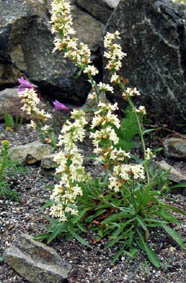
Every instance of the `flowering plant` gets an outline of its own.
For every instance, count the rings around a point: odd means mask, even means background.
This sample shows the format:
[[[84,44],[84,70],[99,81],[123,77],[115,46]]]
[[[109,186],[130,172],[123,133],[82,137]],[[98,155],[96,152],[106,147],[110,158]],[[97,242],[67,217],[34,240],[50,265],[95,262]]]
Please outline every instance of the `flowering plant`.
[[[184,247],[182,239],[169,225],[170,221],[176,225],[182,225],[169,211],[173,210],[184,214],[184,212],[163,202],[161,198],[162,192],[167,185],[164,180],[166,173],[151,170],[150,161],[154,156],[153,152],[145,146],[144,136],[146,132],[143,127],[143,116],[147,113],[144,106],[136,108],[131,97],[141,95],[136,88],[125,87],[127,82],[118,73],[122,64],[122,60],[126,55],[117,42],[120,38],[119,32],[107,33],[104,40],[105,51],[104,55],[107,60],[106,68],[111,71],[110,84],[96,82],[93,77],[98,74],[98,69],[92,65],[89,47],[81,42],[78,46],[78,39],[72,36],[75,32],[72,26],[72,20],[70,12],[70,4],[64,0],[53,0],[52,5],[52,15],[51,19],[52,31],[57,34],[54,51],[59,50],[64,52],[65,57],[70,59],[80,68],[80,72],[87,74],[88,79],[92,86],[92,94],[88,97],[93,100],[96,107],[90,126],[89,138],[92,142],[94,159],[102,172],[101,176],[96,177],[87,172],[83,162],[83,158],[77,146],[87,137],[86,130],[86,113],[82,110],[72,110],[70,119],[66,121],[61,130],[58,141],[59,152],[55,156],[57,167],[56,172],[60,182],[55,184],[51,195],[50,212],[53,217],[47,234],[38,235],[37,239],[48,238],[48,243],[58,236],[64,236],[68,239],[74,237],[83,244],[90,247],[90,244],[80,235],[90,230],[97,233],[96,242],[107,236],[109,241],[106,249],[117,244],[120,248],[115,256],[114,262],[123,252],[132,258],[137,252],[137,247],[145,251],[149,259],[157,268],[161,265],[157,256],[147,243],[151,231],[154,227],[165,230],[180,246]],[[119,138],[116,131],[121,127],[120,121],[115,113],[118,108],[117,104],[111,104],[106,98],[107,91],[113,93],[115,84],[121,88],[122,96],[134,114],[143,150],[143,159],[137,158],[119,146]]]

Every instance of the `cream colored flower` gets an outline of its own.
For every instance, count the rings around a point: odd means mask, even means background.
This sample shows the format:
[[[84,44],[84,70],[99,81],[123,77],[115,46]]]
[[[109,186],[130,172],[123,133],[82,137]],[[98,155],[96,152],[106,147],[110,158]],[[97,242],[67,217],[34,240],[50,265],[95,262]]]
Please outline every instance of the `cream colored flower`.
[[[140,95],[139,91],[135,88],[127,88],[122,94],[122,95],[124,98],[127,97],[132,97],[136,95],[139,96]]]
[[[108,84],[106,84],[101,82],[97,85],[98,87],[101,91],[108,91],[113,93],[113,87]]]
[[[150,148],[147,148],[145,154],[145,159],[148,160],[149,160],[155,157],[155,155],[151,150]]]
[[[92,65],[88,65],[84,70],[83,72],[93,76],[97,75],[99,73],[97,68]]]
[[[138,110],[137,108],[136,111],[137,113],[141,114],[146,115],[146,110],[144,106],[139,106]]]

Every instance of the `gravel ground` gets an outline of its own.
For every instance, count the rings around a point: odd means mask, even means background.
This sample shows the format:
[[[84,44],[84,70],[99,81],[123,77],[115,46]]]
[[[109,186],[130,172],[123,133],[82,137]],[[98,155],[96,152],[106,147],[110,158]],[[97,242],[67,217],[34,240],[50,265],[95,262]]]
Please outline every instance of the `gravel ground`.
[[[138,255],[132,260],[124,256],[114,264],[110,263],[118,247],[111,248],[105,251],[103,249],[106,243],[106,239],[96,244],[92,244],[92,249],[83,246],[74,240],[68,242],[61,239],[55,240],[50,244],[67,262],[71,263],[73,268],[66,282],[73,283],[89,283],[87,282],[104,283],[134,282],[182,283],[186,282],[186,262],[185,251],[183,250],[167,236],[159,231],[154,231],[149,240],[149,244],[158,254],[162,264],[160,269],[153,267],[147,260],[146,256],[140,251]],[[0,199],[0,256],[6,248],[10,246],[15,239],[22,233],[27,233],[33,236],[43,232],[47,222],[44,217],[44,213],[39,208],[49,199],[50,191],[45,187],[53,182],[53,177],[49,176],[41,175],[40,169],[39,165],[28,166],[29,175],[25,175],[20,173],[10,178],[11,187],[16,189],[21,195],[21,203]],[[29,130],[25,124],[18,130],[14,132],[6,132],[4,124],[0,124],[0,140],[8,139],[11,145],[25,144],[32,141],[35,141],[38,137],[37,133]],[[27,281],[20,277],[13,269],[3,262],[0,262],[0,283],[4,283],[15,282],[19,283]],[[185,210],[185,203],[186,197],[181,194],[174,194],[170,196],[173,197],[179,207]],[[186,243],[186,238],[185,234],[186,228],[186,219],[180,215],[176,216],[183,224],[181,228],[176,228]],[[91,243],[95,237],[91,233],[87,235],[87,240]],[[185,170],[186,162],[181,162],[181,167]]]

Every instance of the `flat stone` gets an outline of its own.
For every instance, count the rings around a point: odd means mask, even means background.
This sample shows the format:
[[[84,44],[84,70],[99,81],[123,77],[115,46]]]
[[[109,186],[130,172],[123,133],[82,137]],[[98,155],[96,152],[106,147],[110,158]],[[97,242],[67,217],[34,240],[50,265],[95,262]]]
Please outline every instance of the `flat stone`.
[[[48,154],[50,155],[45,155],[41,160],[41,168],[49,170],[47,169],[55,169],[57,165],[55,161],[54,160],[55,154]]]
[[[178,138],[174,137],[165,139],[166,140],[163,143],[165,157],[166,156],[170,158],[173,158],[186,160],[186,137],[185,135],[185,139],[183,135],[183,138]]]
[[[19,237],[17,241],[12,244],[8,249],[6,249],[3,255],[5,262],[9,265],[18,273],[25,279],[32,283],[60,283],[64,282],[67,277],[71,269],[71,265],[63,260],[56,252],[53,248],[49,247],[42,243],[33,240],[31,236],[24,234]]]
[[[39,161],[41,161],[42,158],[47,155],[50,154],[51,150],[51,149],[50,145],[41,143],[40,141],[36,141],[28,144],[13,147],[9,150],[10,158],[11,160],[15,160],[23,164],[33,164]]]
[[[169,180],[174,182],[177,183],[182,183],[183,181],[186,182],[186,176],[184,175],[179,171],[172,166],[167,163],[167,162],[163,160],[159,162],[156,163],[165,171],[168,171],[169,170],[168,176]]]

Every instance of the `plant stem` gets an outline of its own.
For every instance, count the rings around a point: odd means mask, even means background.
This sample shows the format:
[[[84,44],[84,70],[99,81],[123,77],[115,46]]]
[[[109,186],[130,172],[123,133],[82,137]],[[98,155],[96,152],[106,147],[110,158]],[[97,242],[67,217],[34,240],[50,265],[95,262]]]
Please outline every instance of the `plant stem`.
[[[146,159],[146,149],[144,137],[143,132],[142,126],[142,122],[140,122],[140,120],[136,112],[136,109],[131,99],[128,96],[128,100],[129,104],[134,112],[135,114],[136,119],[138,126],[139,130],[139,134],[141,141],[142,147],[143,149],[144,159]],[[149,173],[148,171],[148,167],[145,161],[144,166],[147,178],[147,183],[151,182],[150,181]]]

